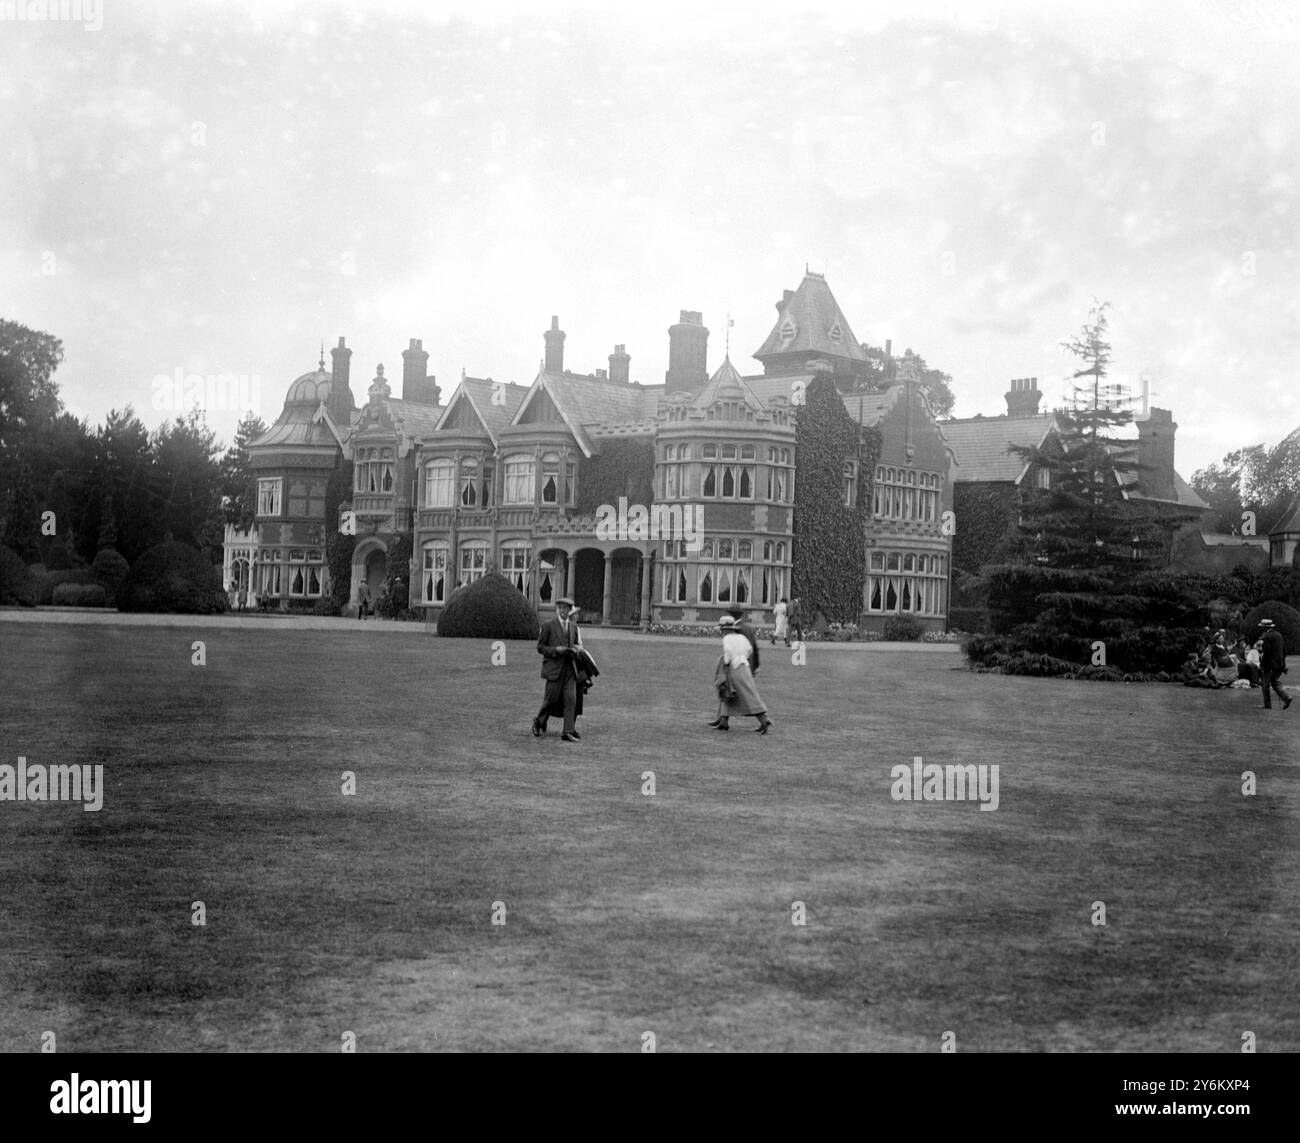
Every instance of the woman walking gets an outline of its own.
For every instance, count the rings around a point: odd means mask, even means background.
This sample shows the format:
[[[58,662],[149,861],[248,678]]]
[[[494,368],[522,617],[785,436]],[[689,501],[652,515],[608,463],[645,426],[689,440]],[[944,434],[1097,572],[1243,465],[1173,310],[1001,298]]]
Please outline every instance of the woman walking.
[[[750,668],[751,647],[748,639],[736,630],[736,621],[731,615],[724,615],[718,623],[723,637],[722,653],[715,670],[715,686],[719,699],[718,716],[710,725],[721,731],[728,731],[730,715],[752,716],[758,719],[757,733],[766,734],[771,725],[764,703],[757,691]]]
[[[786,598],[782,597],[780,601],[773,608],[774,627],[771,642],[774,647],[778,639],[783,640],[788,648],[789,644],[789,635],[787,615],[788,607]]]

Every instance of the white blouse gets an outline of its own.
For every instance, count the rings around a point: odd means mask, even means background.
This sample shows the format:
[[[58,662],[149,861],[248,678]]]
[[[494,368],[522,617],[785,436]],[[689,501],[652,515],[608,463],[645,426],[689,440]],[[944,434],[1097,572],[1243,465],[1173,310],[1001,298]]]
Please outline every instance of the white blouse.
[[[723,636],[723,655],[727,663],[733,667],[749,663],[751,651],[751,645],[747,637],[740,633],[730,632]]]

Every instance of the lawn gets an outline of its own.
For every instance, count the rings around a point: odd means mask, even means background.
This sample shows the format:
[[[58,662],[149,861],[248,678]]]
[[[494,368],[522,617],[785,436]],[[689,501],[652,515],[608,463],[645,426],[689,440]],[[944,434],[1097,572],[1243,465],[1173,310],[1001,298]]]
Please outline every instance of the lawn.
[[[337,1051],[347,1031],[361,1050],[640,1050],[647,1031],[660,1051],[851,1050],[936,1051],[949,1030],[961,1051],[1237,1051],[1247,1030],[1263,1052],[1300,1048],[1300,790],[1294,741],[1300,709],[1257,711],[1258,692],[1008,678],[956,670],[961,657],[810,646],[805,667],[772,650],[758,679],[776,724],[765,738],[739,718],[728,735],[708,729],[714,642],[588,637],[602,670],[575,745],[528,732],[543,687],[533,646],[508,643],[506,665],[494,666],[488,643],[351,631],[6,625],[0,632],[0,764],[103,763],[105,802],[97,814],[69,804],[0,802],[0,1051],[33,1051],[52,1029],[60,1051]],[[893,801],[890,769],[917,756],[935,764],[998,764],[1001,803]],[[205,640],[207,666],[191,666],[191,640]],[[1244,769],[1257,773],[1258,794],[1241,795]],[[192,902],[203,901],[207,925],[192,924]],[[344,771],[355,773],[356,795],[341,793]],[[1106,926],[1093,925],[1094,901],[1105,902]],[[804,902],[806,925],[792,924],[794,902]]]

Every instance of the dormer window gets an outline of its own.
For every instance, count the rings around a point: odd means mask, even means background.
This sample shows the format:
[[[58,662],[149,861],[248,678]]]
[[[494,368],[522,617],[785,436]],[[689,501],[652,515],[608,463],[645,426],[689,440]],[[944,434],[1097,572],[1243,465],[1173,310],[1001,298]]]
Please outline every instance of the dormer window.
[[[843,332],[840,324],[837,319],[830,328],[828,334],[831,341],[838,342],[843,338]]]
[[[797,328],[796,324],[791,317],[787,316],[780,327],[779,334],[783,346],[791,343],[795,338],[797,332]]]

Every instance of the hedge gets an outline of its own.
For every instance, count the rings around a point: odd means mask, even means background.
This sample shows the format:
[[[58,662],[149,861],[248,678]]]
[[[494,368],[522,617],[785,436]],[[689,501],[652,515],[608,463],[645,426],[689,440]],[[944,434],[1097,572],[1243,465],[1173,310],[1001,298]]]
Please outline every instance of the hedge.
[[[37,601],[37,585],[36,578],[30,571],[20,556],[9,547],[0,547],[0,605],[15,605],[29,607],[35,606]]]
[[[59,606],[98,607],[108,607],[108,598],[104,587],[96,583],[85,584],[81,583],[63,583],[56,586],[53,591],[53,604]]]
[[[197,549],[175,541],[168,541],[150,548],[138,558],[117,594],[117,607],[123,612],[171,612],[189,614],[207,614],[225,612],[229,607],[228,595],[220,588],[218,572]]]
[[[320,616],[338,617],[342,615],[342,605],[333,595],[326,595],[317,600],[313,607],[313,614]]]
[[[114,606],[116,599],[116,594],[130,572],[130,564],[120,553],[111,548],[100,548],[91,565],[91,570],[96,582],[104,588],[109,604]]]
[[[887,617],[883,625],[882,634],[884,641],[914,641],[920,638],[923,631],[922,625],[913,617],[905,615]]]
[[[55,590],[62,585],[92,585],[97,582],[91,569],[84,568],[52,570],[37,578],[38,604],[44,606],[52,604]]]
[[[466,587],[454,593],[443,608],[438,621],[438,635],[450,637],[500,639],[537,639],[539,630],[538,616],[526,599],[504,576],[497,573],[488,573]]]

